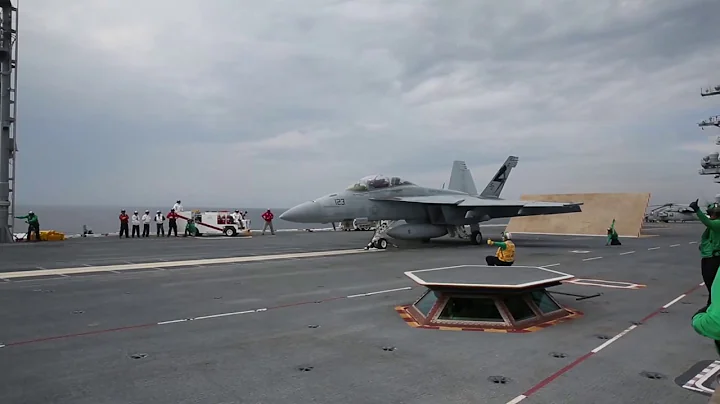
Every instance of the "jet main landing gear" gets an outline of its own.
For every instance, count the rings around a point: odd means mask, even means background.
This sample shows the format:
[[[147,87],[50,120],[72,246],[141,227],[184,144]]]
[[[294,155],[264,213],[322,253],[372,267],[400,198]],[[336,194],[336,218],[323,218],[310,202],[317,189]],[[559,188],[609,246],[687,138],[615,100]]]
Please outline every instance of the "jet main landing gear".
[[[477,245],[481,245],[483,242],[483,237],[481,232],[480,231],[480,226],[476,224],[477,225],[472,225],[470,226],[471,230],[470,239],[471,243]]]

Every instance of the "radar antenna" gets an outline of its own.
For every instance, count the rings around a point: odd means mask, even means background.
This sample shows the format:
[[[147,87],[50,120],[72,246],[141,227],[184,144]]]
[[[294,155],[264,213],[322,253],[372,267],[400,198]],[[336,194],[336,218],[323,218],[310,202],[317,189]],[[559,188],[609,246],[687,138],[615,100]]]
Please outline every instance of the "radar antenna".
[[[705,89],[701,89],[701,96],[704,97],[718,95],[720,95],[720,85],[716,85],[716,86],[704,88]]]

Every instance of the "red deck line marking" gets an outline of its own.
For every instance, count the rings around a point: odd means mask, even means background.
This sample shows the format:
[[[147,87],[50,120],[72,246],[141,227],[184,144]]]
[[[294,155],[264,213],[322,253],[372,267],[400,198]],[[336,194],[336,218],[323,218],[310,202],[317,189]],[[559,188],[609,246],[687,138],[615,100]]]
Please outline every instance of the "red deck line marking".
[[[101,334],[113,332],[123,331],[149,327],[156,326],[158,323],[150,323],[148,324],[144,324],[113,328],[110,329],[96,330],[86,332],[69,334],[47,337],[8,343],[4,345],[6,347],[24,345],[33,343],[44,342],[54,340]]]
[[[595,348],[549,376],[535,385],[525,392],[509,401],[505,404],[516,404],[521,402],[552,382],[562,375],[568,372],[598,352],[639,326],[634,325],[619,333],[609,340]],[[702,287],[705,283],[701,283],[692,288],[656,310],[641,320],[640,323],[644,323],[655,316],[663,310],[669,307],[673,304]]]
[[[144,328],[161,325],[165,325],[191,321],[197,319],[199,320],[220,317],[224,314],[228,316],[231,315],[248,314],[312,304],[324,303],[344,299],[349,299],[349,296],[336,296],[318,300],[298,302],[239,312],[225,313],[220,313],[215,315],[201,316],[190,318],[185,318],[145,324],[126,326],[100,330],[96,330],[78,333],[60,335],[21,341],[11,342],[4,344],[0,344],[0,348],[10,347],[50,341],[54,340],[72,338],[100,334]],[[371,292],[364,294],[368,297],[373,296],[378,292]],[[403,291],[413,289],[402,289]],[[386,293],[389,291],[382,291],[381,292]]]

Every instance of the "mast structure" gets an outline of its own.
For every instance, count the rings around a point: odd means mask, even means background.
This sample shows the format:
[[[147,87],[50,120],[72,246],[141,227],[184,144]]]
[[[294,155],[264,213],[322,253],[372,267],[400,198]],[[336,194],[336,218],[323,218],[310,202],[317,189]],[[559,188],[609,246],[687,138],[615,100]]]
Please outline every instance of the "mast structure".
[[[19,0],[15,0],[15,7],[12,0],[0,0],[0,243],[9,243],[14,241],[15,202],[16,188],[16,164],[16,118],[17,106],[16,102],[18,46],[18,11],[17,4]]]

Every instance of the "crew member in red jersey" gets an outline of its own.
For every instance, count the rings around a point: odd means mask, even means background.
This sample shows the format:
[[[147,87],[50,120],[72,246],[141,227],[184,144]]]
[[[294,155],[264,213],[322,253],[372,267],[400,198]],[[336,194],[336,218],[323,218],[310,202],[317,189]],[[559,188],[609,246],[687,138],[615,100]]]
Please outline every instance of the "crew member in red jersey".
[[[167,216],[166,216],[169,222],[169,225],[167,237],[170,237],[170,234],[174,231],[175,238],[176,237],[178,237],[177,219],[179,216],[175,211],[175,209],[171,209]]]
[[[126,213],[126,210],[122,209],[120,215],[119,214],[120,226],[120,231],[119,236],[121,239],[124,233],[126,238],[129,238],[129,229],[128,225],[129,217]]]
[[[261,216],[264,221],[264,226],[261,234],[264,235],[267,228],[271,229],[270,230],[272,235],[275,235],[274,231],[274,227],[272,221],[274,219],[274,215],[269,208]]]

